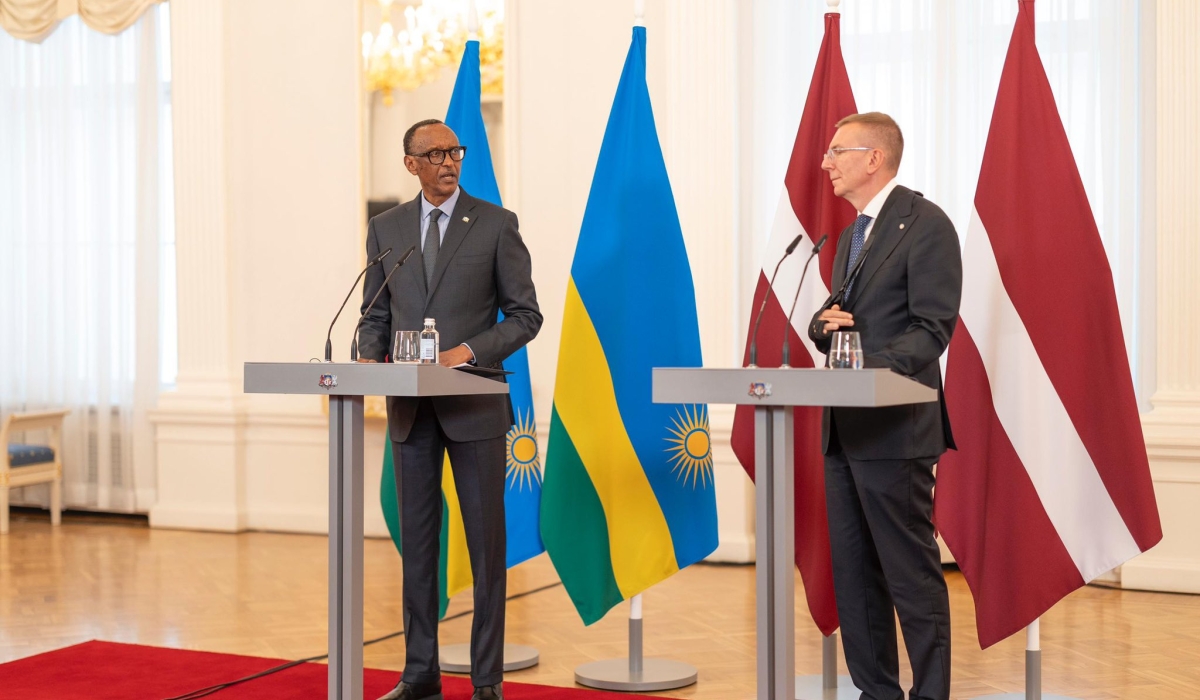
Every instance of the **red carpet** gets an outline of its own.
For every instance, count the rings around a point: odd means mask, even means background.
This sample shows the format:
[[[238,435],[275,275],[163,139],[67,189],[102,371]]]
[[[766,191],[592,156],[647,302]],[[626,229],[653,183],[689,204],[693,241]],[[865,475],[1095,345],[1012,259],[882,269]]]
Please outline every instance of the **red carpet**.
[[[91,700],[160,700],[252,674],[280,664],[281,660],[93,641],[0,665],[0,697],[4,700],[62,700],[66,698],[87,698]],[[212,694],[213,700],[310,700],[327,697],[327,667],[320,664],[304,664]],[[646,696],[504,682],[505,700],[651,700]],[[364,670],[364,697],[373,700],[387,691],[399,680],[397,671]],[[469,700],[472,688],[468,678],[443,676],[443,688],[446,700]]]

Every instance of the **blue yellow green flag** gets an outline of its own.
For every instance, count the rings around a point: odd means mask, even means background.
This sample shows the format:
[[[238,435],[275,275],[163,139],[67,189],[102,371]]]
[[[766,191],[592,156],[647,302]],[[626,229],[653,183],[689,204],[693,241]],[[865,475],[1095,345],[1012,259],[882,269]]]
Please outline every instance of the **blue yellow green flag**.
[[[539,531],[539,507],[542,490],[542,477],[534,414],[527,353],[524,347],[504,361],[504,368],[513,373],[507,377],[516,422],[507,435],[506,498],[507,567],[511,567],[545,551]],[[445,122],[468,149],[460,174],[460,186],[471,195],[500,206],[501,201],[481,109],[479,41],[467,41]],[[472,586],[473,581],[460,508],[453,481],[453,473],[448,458],[444,465],[442,482],[443,510],[439,580],[440,614],[444,616],[450,597]],[[394,464],[389,439],[386,444],[380,495],[386,523],[397,550],[401,550],[398,506],[394,482]]]
[[[546,463],[541,526],[546,548],[585,625],[601,619],[612,607],[710,554],[717,547],[717,521],[707,406],[652,404],[652,367],[702,365],[693,281],[677,212],[655,126],[645,75],[646,28],[636,26],[600,151],[568,284]]]

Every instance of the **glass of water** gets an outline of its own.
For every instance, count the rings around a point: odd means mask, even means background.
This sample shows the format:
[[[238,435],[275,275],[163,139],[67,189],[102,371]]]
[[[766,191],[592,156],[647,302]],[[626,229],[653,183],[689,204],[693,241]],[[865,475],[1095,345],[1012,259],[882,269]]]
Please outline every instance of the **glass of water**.
[[[863,369],[863,352],[859,333],[855,331],[839,331],[833,332],[829,367],[837,369]]]
[[[392,355],[394,363],[418,363],[420,358],[419,355],[419,331],[402,331],[396,331],[395,343]]]

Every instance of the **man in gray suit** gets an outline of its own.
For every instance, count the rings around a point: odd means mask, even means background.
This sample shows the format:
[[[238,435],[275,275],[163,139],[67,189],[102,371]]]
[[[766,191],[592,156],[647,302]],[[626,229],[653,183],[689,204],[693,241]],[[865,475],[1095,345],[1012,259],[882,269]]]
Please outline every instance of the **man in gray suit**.
[[[515,213],[470,196],[457,185],[464,149],[451,129],[436,119],[414,124],[404,136],[405,167],[420,180],[422,191],[416,198],[371,219],[366,243],[368,259],[390,246],[399,255],[416,245],[420,253],[394,275],[372,308],[365,307],[382,286],[392,261],[370,269],[364,287],[364,319],[360,336],[361,361],[383,361],[396,331],[421,329],[424,318],[435,318],[441,346],[440,364],[451,367],[467,364],[499,369],[503,360],[535,337],[542,323],[531,275],[530,255],[520,236]],[[506,587],[505,490],[505,438],[513,419],[507,395],[418,398],[390,397],[387,402],[389,432],[397,462],[396,475],[400,503],[406,666],[399,684],[379,700],[442,700],[438,659],[438,564],[442,509],[441,488],[444,455],[448,451],[462,513],[474,581],[474,615],[471,647],[473,700],[501,699]]]
[[[841,234],[833,270],[831,297],[810,323],[809,336],[821,352],[829,353],[832,333],[840,329],[860,332],[865,367],[887,368],[938,390],[940,402],[880,408],[824,408],[823,442],[828,515],[835,590],[847,664],[864,700],[904,700],[899,681],[895,618],[899,618],[913,673],[911,700],[948,700],[950,684],[950,629],[948,597],[932,520],[933,467],[941,453],[954,446],[942,391],[939,358],[948,345],[958,317],[962,280],[961,258],[956,230],[942,210],[919,194],[895,183],[903,148],[902,132],[891,118],[878,112],[842,118],[821,166],[830,176],[835,193],[854,205],[860,216]]]

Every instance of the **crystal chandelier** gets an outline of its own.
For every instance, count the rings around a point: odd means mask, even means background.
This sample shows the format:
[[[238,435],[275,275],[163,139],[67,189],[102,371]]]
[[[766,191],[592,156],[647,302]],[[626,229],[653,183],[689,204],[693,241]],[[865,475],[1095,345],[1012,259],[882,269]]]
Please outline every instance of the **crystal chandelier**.
[[[481,80],[483,93],[502,94],[503,16],[504,0],[419,0],[404,7],[402,28],[397,30],[392,21],[392,10],[395,0],[378,0],[381,20],[377,32],[363,32],[362,49],[367,88],[369,92],[382,92],[384,105],[393,105],[393,91],[397,89],[410,91],[437,78],[445,66],[455,64],[460,60],[468,37],[469,18],[473,11],[478,16],[476,33],[480,43]]]

